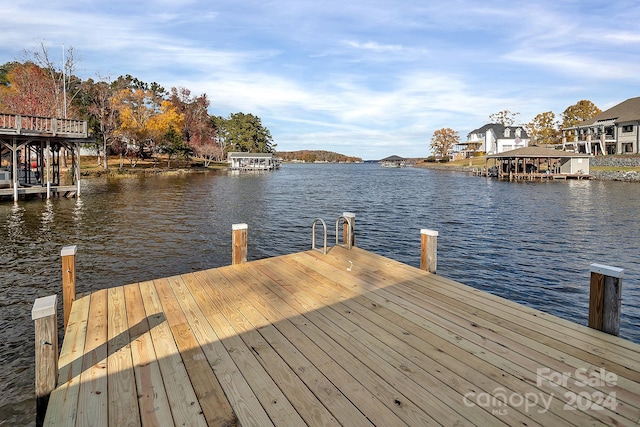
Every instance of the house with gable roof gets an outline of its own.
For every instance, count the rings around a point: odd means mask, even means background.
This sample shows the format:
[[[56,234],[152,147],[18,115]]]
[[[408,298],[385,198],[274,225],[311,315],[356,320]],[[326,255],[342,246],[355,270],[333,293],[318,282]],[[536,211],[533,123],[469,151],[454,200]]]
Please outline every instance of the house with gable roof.
[[[490,123],[472,131],[467,136],[467,141],[462,143],[458,144],[459,149],[467,158],[483,154],[496,154],[528,146],[529,138],[522,126],[505,126],[501,124],[494,123]]]
[[[562,129],[563,135],[563,149],[580,153],[593,154],[635,154],[640,153],[640,97],[635,97],[624,101],[590,119],[586,120],[575,126]],[[566,137],[572,133],[571,140]]]

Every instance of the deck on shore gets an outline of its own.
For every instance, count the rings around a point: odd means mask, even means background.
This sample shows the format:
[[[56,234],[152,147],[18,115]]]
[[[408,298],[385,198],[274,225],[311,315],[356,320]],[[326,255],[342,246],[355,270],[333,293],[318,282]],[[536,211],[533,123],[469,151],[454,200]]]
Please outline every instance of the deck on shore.
[[[640,345],[581,326],[358,248],[332,247],[328,254],[309,251],[97,291],[74,302],[59,361],[59,385],[50,397],[45,425],[234,425],[255,426],[282,425],[415,426],[438,425],[493,425],[550,426],[637,425],[640,419]]]

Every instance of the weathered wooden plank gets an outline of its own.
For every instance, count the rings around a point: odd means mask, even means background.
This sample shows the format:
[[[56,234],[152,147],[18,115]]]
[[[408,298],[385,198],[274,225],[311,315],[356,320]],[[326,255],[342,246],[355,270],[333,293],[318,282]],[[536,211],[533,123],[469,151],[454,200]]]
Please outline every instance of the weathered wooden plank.
[[[174,295],[172,287],[181,289],[186,287],[180,277],[172,277],[166,280],[156,280],[155,284],[163,309],[191,381],[207,422],[209,426],[229,427],[237,424],[237,420],[220,384],[213,370],[207,361],[203,351],[197,341],[191,330],[176,298],[180,293]]]
[[[281,319],[281,315],[268,303],[272,300],[262,298],[256,291],[256,287],[263,285],[264,276],[258,278],[237,274],[238,269],[225,269],[224,274],[229,280],[219,277],[220,271],[209,271],[209,278],[216,277],[215,282],[225,286],[225,293],[231,296],[244,316],[247,317],[269,344],[286,362],[314,394],[335,417],[342,425],[363,426],[371,426],[370,422],[349,399],[345,397],[335,385],[325,377],[311,361],[288,340],[286,336],[263,315],[262,310],[267,311],[272,319],[278,319],[276,323],[282,328],[292,331],[298,331],[290,322]],[[288,323],[287,327],[283,327],[283,323]],[[277,304],[282,300],[276,298]]]
[[[90,303],[90,295],[75,300],[69,319],[59,359],[58,385],[51,395],[44,424],[46,426],[75,425],[77,416],[78,400],[80,389],[80,377],[82,369]]]
[[[596,390],[582,387],[582,383],[576,387],[570,388],[569,386],[568,391],[573,396],[574,396],[581,392],[588,392],[595,396],[593,393],[603,393],[606,395],[612,391],[614,396],[616,392],[620,393],[620,389],[613,388],[609,385],[600,390]],[[535,359],[527,359],[531,362],[528,369],[533,370],[534,381],[537,380],[536,369],[544,365],[536,358],[536,352],[532,349],[527,348],[521,353]],[[625,402],[619,400],[617,403],[617,411],[628,418],[627,421],[635,419],[634,414],[637,413],[637,409],[626,407]],[[595,414],[596,417],[608,423],[618,420],[618,422],[624,423],[626,421],[620,419],[617,414],[607,413],[604,411],[600,411]],[[501,337],[496,338],[500,340],[499,345],[494,346],[493,350],[499,354],[502,350],[513,344]],[[565,372],[567,368],[567,364],[556,364],[555,366],[557,370],[552,370],[552,372]],[[492,341],[486,337],[482,339],[481,346],[491,348]],[[628,394],[630,401],[638,401],[637,395]],[[510,362],[513,358],[513,354],[518,354],[513,352],[512,355],[501,356]],[[415,295],[405,295],[404,299],[415,300]],[[435,305],[440,303],[434,303],[434,310],[438,310],[440,307]],[[461,320],[457,323],[464,324],[465,322]],[[470,329],[478,328],[478,325],[476,325]],[[576,383],[575,379],[569,383]],[[524,364],[528,363],[526,358],[524,363]],[[428,306],[428,299],[425,300]],[[489,325],[488,330],[490,330],[491,325]],[[623,394],[627,390],[622,390]],[[467,314],[471,311],[467,310]],[[441,312],[440,316],[444,315]],[[478,331],[482,329],[475,329]],[[549,362],[547,359],[545,362]],[[558,412],[562,412],[560,409]]]
[[[82,371],[80,382],[80,390],[77,421],[78,425],[108,426],[107,361],[107,290],[99,290],[92,294],[90,302],[90,313],[88,321]]]
[[[404,333],[411,332],[411,345],[416,346],[416,338],[422,338],[424,348],[420,351],[443,364],[439,353],[448,353],[452,362],[447,361],[444,365],[460,375],[465,375],[479,388],[488,393],[494,392],[498,387],[503,387],[507,394],[514,395],[520,393],[523,388],[527,389],[530,386],[519,379],[529,374],[529,382],[536,383],[535,375],[500,357],[495,357],[481,346],[477,346],[463,337],[449,331],[440,325],[441,319],[436,316],[431,316],[429,312],[407,300],[392,293],[390,285],[378,289],[380,295],[368,293],[367,297],[373,299],[378,306],[382,307],[395,303],[399,309],[400,318],[395,319],[396,323],[404,322]],[[559,401],[552,399],[550,405],[550,411],[541,412],[535,411],[527,411],[525,407],[518,407],[503,416],[520,418],[520,422],[528,423],[537,422],[543,424],[555,418],[557,422],[562,422],[560,415],[563,411],[563,405]],[[302,256],[295,260],[309,268],[318,268],[323,265]],[[336,269],[331,269],[331,273],[340,284],[346,280],[346,274]],[[501,382],[496,382],[492,385],[487,379],[502,376]],[[439,338],[442,342],[435,348],[431,347],[435,337]],[[592,423],[592,419],[587,416],[585,422]],[[407,324],[407,319],[411,319],[412,324]],[[426,316],[427,322],[419,316]],[[504,372],[511,373],[504,376]],[[462,365],[456,363],[462,361]]]
[[[554,317],[363,250],[334,247],[325,255],[310,251],[102,291],[75,301],[60,359],[60,385],[51,395],[47,425],[123,424],[162,425],[176,423],[223,425],[237,421],[244,425],[404,425],[454,424],[465,425],[636,425],[640,412],[640,345]],[[594,396],[615,390],[617,408],[591,409],[568,404],[566,395]],[[530,393],[552,401],[503,406],[493,400],[484,405],[472,398],[484,393],[489,400]],[[577,368],[616,374],[615,384],[579,384],[575,373]],[[573,378],[557,386],[549,377],[540,381],[540,367],[558,375],[570,371]],[[134,373],[140,414],[135,416],[135,396],[132,392],[131,367]]]
[[[411,380],[403,390],[409,390],[409,397],[422,408],[428,408],[428,413],[437,419],[452,419],[454,411],[458,413],[460,426],[470,422],[486,425],[496,424],[497,420],[486,410],[462,405],[465,393],[475,390],[476,386],[467,382],[465,378],[452,372],[439,376],[428,371],[424,367],[433,365],[433,361],[402,341],[398,336],[403,336],[407,332],[397,328],[391,331],[384,330],[388,320],[377,314],[378,304],[361,305],[353,302],[354,298],[366,298],[362,296],[350,297],[346,296],[344,302],[335,303],[330,306],[335,313],[328,312],[327,318],[337,327],[343,329],[347,336],[358,339],[361,343],[355,344],[363,354],[372,353],[383,359],[397,371],[388,373],[392,377],[401,374]],[[314,284],[304,286],[305,293],[314,294],[334,295],[341,292],[335,284],[326,279],[322,281],[314,272],[300,270],[298,274],[304,274],[314,278]],[[397,382],[407,381],[402,378],[396,379]],[[299,278],[296,283],[305,283]],[[353,316],[361,315],[354,321]],[[344,281],[340,285],[347,285]]]
[[[595,273],[591,273],[590,284],[590,295],[588,323],[589,327],[593,328],[597,330],[602,330],[604,306],[605,282],[605,277],[603,274]]]
[[[225,304],[226,307],[233,306],[237,314],[228,309],[225,315],[236,331],[246,344],[255,354],[258,360],[307,424],[329,426],[339,424],[335,418],[323,405],[318,398],[305,384],[270,344],[256,329],[259,325],[263,325],[260,318],[256,319],[259,323],[255,324],[246,316],[254,317],[250,305],[246,303],[245,297],[238,295],[229,280],[243,282],[247,276],[247,269],[220,269],[225,277],[211,282],[218,289],[229,304]],[[245,274],[233,274],[240,271]]]
[[[474,330],[480,334],[483,345],[487,346],[487,341],[495,351],[503,353],[507,346],[532,361],[535,369],[541,366],[550,369],[554,372],[572,372],[574,377],[578,371],[586,370],[593,371],[602,368],[608,372],[616,375],[616,386],[608,385],[606,389],[607,393],[615,392],[619,402],[627,402],[636,407],[627,414],[631,416],[640,409],[640,384],[623,376],[629,370],[592,355],[585,359],[575,356],[573,351],[566,353],[561,341],[551,340],[538,340],[530,337],[528,331],[516,330],[517,322],[522,319],[514,318],[508,322],[498,321],[491,319],[491,314],[484,312],[476,311],[478,317],[474,318]],[[461,319],[473,311],[470,307],[459,304],[457,300],[440,297],[434,311],[443,310],[453,313]],[[407,297],[417,299],[423,299],[425,306],[431,304],[427,295],[416,294],[408,292]],[[584,391],[584,387],[574,385],[572,392],[578,393]],[[598,391],[587,387],[587,391],[594,394]],[[504,355],[510,360],[517,360],[510,355]],[[617,411],[623,413],[622,407]],[[583,382],[578,379],[579,384]],[[430,299],[435,300],[436,296]],[[572,380],[570,384],[576,382]]]
[[[50,295],[43,297],[37,298],[34,302],[31,312],[31,317],[34,323],[35,335],[35,381],[36,403],[36,422],[39,426],[44,422],[47,406],[51,393],[55,388],[58,375],[58,337],[57,306],[57,295]]]
[[[288,287],[273,281],[257,270],[256,272],[260,285],[253,288],[251,293],[258,294],[263,301],[270,301],[270,304],[256,306],[261,312],[312,365],[317,369],[361,412],[376,425],[402,425],[401,419],[379,401],[375,394],[358,381],[353,375],[334,360],[330,349],[321,345],[312,338],[306,335],[292,323],[291,319],[299,317],[300,313],[287,303],[293,290]],[[316,330],[319,335],[322,331]]]
[[[194,390],[168,324],[153,283],[149,282],[142,282],[140,288],[143,302],[150,325],[150,331],[154,347],[174,422],[177,425],[205,426],[206,422]]]
[[[429,282],[434,282],[432,288],[439,291],[455,292],[460,298],[466,298],[476,302],[478,307],[497,313],[507,312],[517,316],[527,315],[532,330],[539,331],[560,340],[571,339],[574,347],[591,352],[599,357],[612,357],[616,354],[620,354],[624,360],[640,361],[640,352],[636,343],[584,327],[584,326],[514,302],[451,280],[441,276],[428,278]],[[405,281],[411,280],[426,281],[424,273],[396,261],[356,249],[348,255],[358,265],[362,263],[363,267],[381,276],[380,280],[388,280],[388,273],[395,269],[397,278],[398,273]],[[332,248],[333,257],[329,256],[324,261],[333,261],[338,267],[344,253],[339,253],[343,248]]]
[[[268,426],[273,424],[251,388],[222,343],[199,305],[200,301],[206,301],[208,290],[203,287],[192,273],[181,277],[187,286],[188,292],[180,288],[174,288],[174,292],[186,318],[210,365],[213,369],[241,425],[251,425]]]
[[[127,317],[124,291],[122,287],[108,288],[108,317],[107,321],[108,329],[108,355],[107,359],[109,404],[108,409],[110,426],[140,426],[140,420],[136,386],[131,351],[129,328]]]
[[[136,284],[124,286],[124,289],[131,344],[132,358],[134,369],[140,417],[143,426],[172,425],[173,421],[164,384],[156,356],[150,332],[150,327],[143,303],[140,287]]]
[[[332,339],[330,331],[319,328],[307,318],[313,310],[311,302],[300,292],[293,294],[279,286],[269,288],[287,303],[299,315],[289,316],[288,320],[295,325],[297,329],[309,338],[304,353],[306,357],[313,361],[328,378],[346,395],[376,424],[383,425],[392,425],[403,424],[415,418],[412,405],[398,405],[397,401],[403,402],[403,395],[379,377],[375,371],[354,359],[353,355]],[[269,271],[262,262],[257,265],[258,274],[268,275]],[[354,396],[354,392],[364,394],[363,390],[374,398],[368,397],[364,400]],[[302,344],[297,336],[287,337],[291,340],[296,340],[296,347],[301,350]],[[323,359],[325,354],[329,356],[331,360]],[[428,417],[422,420],[428,422]],[[279,309],[285,308],[280,304]]]
[[[205,298],[198,300],[198,304],[205,314],[210,324],[242,374],[274,423],[278,425],[304,425],[305,423],[291,403],[258,361],[253,349],[249,348],[239,336],[231,324],[227,316],[237,316],[239,314],[230,312],[234,308],[228,307],[228,303],[216,288],[203,283],[207,290]]]
[[[456,420],[459,425],[468,425],[483,420],[496,424],[496,419],[484,411],[473,410],[469,407],[460,404],[463,400],[463,395],[454,392],[442,393],[449,388],[449,381],[458,382],[455,376],[449,376],[446,382],[436,379],[418,366],[427,362],[428,358],[418,358],[415,363],[401,355],[413,350],[398,339],[391,347],[379,340],[383,337],[371,334],[372,330],[360,328],[348,318],[352,315],[352,311],[341,303],[332,300],[339,294],[341,300],[348,301],[349,296],[344,294],[345,290],[341,289],[328,278],[314,272],[295,269],[287,271],[292,275],[290,281],[297,283],[306,295],[315,295],[319,301],[323,299],[331,301],[330,306],[318,305],[313,313],[313,320],[323,331],[331,330],[333,338],[352,353],[354,358],[358,359],[391,384],[396,384],[406,398],[393,400],[407,406],[407,402],[412,402],[436,419]],[[313,278],[313,283],[309,284],[305,281],[304,276]],[[348,288],[350,284],[342,280],[341,284]],[[278,265],[278,270],[282,275],[282,267]],[[431,390],[439,392],[432,395]],[[272,265],[266,261],[264,265]],[[373,333],[381,331],[373,329]],[[447,401],[449,406],[442,401]]]

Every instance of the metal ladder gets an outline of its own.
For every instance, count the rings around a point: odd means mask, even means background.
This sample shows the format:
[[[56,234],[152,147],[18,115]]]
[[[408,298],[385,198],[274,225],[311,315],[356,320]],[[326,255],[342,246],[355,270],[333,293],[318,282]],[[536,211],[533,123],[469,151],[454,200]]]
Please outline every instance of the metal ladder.
[[[335,237],[336,241],[335,246],[339,245],[349,249],[351,248],[353,240],[353,225],[350,217],[342,215],[336,219],[336,232]],[[327,255],[327,227],[325,222],[322,218],[317,218],[313,221],[312,228],[312,249],[320,252]],[[323,246],[322,250],[316,247],[316,224],[321,222],[323,229]],[[339,244],[339,226],[342,219],[347,225],[347,234],[345,240],[343,234],[343,245]]]

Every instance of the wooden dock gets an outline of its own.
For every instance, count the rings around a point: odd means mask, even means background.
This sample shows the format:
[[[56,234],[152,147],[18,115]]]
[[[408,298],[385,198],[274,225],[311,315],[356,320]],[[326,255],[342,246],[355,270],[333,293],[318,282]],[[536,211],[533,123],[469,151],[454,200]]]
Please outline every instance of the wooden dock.
[[[368,426],[489,425],[554,426],[638,425],[640,421],[640,345],[524,306],[358,248],[335,246],[325,255],[315,250],[101,290],[74,301],[59,360],[58,386],[50,396],[45,425],[132,425],[208,425],[212,426],[327,425]]]
[[[82,143],[91,143],[96,141],[89,134],[89,126],[87,120],[79,120],[0,113],[0,200],[12,198],[15,203],[21,198],[36,197],[49,198],[53,196],[75,197],[80,195],[80,148]],[[71,164],[68,182],[64,186],[60,167],[64,160],[65,151],[71,153]]]

